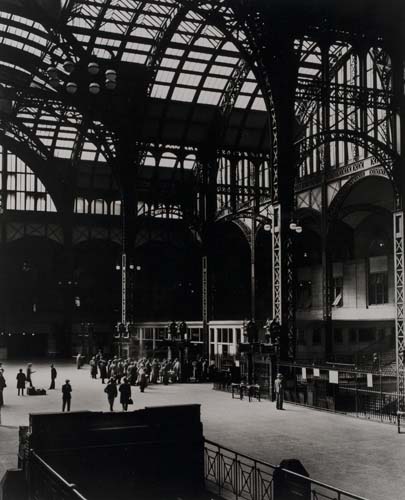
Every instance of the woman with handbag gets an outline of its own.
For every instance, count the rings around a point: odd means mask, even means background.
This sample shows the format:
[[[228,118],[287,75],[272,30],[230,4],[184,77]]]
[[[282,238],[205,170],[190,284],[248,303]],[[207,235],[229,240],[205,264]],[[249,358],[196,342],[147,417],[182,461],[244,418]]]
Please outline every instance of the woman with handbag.
[[[131,393],[131,387],[129,383],[128,382],[127,378],[124,378],[122,383],[119,388],[120,394],[120,403],[122,404],[123,410],[123,411],[127,411],[128,407],[128,404],[132,404]]]

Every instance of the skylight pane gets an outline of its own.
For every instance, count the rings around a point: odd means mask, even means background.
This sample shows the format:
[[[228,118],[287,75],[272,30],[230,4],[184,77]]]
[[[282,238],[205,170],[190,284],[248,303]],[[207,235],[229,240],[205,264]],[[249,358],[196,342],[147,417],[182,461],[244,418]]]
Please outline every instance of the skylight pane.
[[[197,102],[203,104],[218,105],[219,101],[221,97],[221,93],[214,92],[202,90],[200,94]]]
[[[196,91],[195,89],[191,89],[185,88],[176,87],[173,92],[172,96],[173,100],[177,100],[187,102],[191,102],[193,99],[195,95]]]

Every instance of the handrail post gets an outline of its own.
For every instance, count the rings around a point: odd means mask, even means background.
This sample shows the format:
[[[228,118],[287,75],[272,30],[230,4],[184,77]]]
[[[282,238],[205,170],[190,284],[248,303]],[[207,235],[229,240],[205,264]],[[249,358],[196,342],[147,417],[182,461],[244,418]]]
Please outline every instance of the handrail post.
[[[218,486],[218,490],[220,496],[221,494],[221,453],[220,449],[221,450],[220,446],[218,446],[217,459],[218,460],[217,467]]]
[[[258,487],[257,466],[257,462],[258,461],[254,460],[253,479],[253,496],[254,500],[260,500],[258,496]]]
[[[235,482],[234,488],[236,499],[237,500],[239,499],[239,466],[238,455],[236,452],[234,460],[235,468],[235,474],[234,478]]]

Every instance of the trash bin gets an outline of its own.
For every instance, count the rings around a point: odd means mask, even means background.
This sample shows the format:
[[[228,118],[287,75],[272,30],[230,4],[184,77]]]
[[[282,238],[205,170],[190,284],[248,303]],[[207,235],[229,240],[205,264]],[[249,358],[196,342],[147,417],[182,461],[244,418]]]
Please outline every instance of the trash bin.
[[[298,477],[285,471],[284,469],[301,475],[310,478],[308,473],[302,464],[298,459],[287,459],[281,461],[279,467],[275,470],[273,475],[274,487],[274,500],[311,500],[311,483],[303,478]]]

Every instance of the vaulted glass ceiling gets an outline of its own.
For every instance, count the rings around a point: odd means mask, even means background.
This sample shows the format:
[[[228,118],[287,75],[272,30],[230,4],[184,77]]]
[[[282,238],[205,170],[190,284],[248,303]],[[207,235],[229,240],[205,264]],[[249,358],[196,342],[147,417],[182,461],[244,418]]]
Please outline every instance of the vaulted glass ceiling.
[[[93,130],[87,123],[83,108],[67,97],[63,87],[70,79],[63,68],[63,62],[70,58],[74,63],[95,57],[102,61],[113,64],[119,74],[122,66],[137,68],[132,77],[144,80],[144,99],[160,100],[163,104],[152,106],[153,117],[143,116],[144,128],[140,134],[149,143],[156,132],[156,122],[165,121],[166,127],[159,126],[158,142],[170,142],[185,146],[197,146],[204,138],[203,128],[208,129],[216,114],[198,111],[200,106],[219,107],[229,105],[228,97],[238,75],[243,75],[237,94],[230,104],[234,114],[227,114],[228,129],[223,139],[224,146],[267,149],[266,118],[254,115],[265,111],[265,103],[253,74],[246,66],[232,40],[215,27],[207,24],[202,15],[190,10],[180,2],[173,0],[136,1],[130,0],[88,0],[64,2],[59,19],[50,20],[43,8],[48,2],[41,0],[34,13],[26,18],[21,15],[20,1],[4,1],[6,8],[0,13],[2,56],[0,60],[0,84],[17,90],[13,119],[28,129],[38,141],[48,149],[51,156],[70,160],[75,154],[74,150],[80,143],[80,159],[104,161],[107,155],[92,138],[103,133],[105,129]],[[52,85],[47,71],[51,65],[57,67],[61,86]],[[187,104],[186,108],[174,110],[175,102]],[[237,132],[248,124],[248,134]],[[32,89],[32,93],[18,94],[28,88]],[[109,148],[114,152],[113,140],[109,140]],[[9,129],[6,134],[18,139]],[[173,114],[177,116],[176,120],[169,119]],[[183,122],[183,131],[178,121]],[[172,134],[176,127],[178,134]],[[168,130],[170,137],[164,136]]]
[[[14,126],[2,125],[5,134],[17,141],[27,136],[39,152],[44,148],[49,151],[49,156],[65,159],[105,161],[114,156],[115,147],[114,138],[99,116],[89,118],[85,104],[67,95],[64,85],[71,79],[62,66],[68,58],[78,66],[96,58],[105,65],[116,68],[118,76],[117,92],[135,92],[137,102],[131,109],[121,103],[121,112],[132,113],[137,126],[135,141],[142,143],[167,143],[176,147],[194,149],[210,139],[209,132],[220,115],[221,125],[220,147],[244,150],[269,151],[268,122],[263,96],[253,73],[241,56],[237,45],[245,40],[241,30],[226,34],[211,23],[204,17],[215,4],[215,14],[224,20],[232,14],[227,2],[208,3],[171,0],[65,0],[59,13],[54,0],[36,0],[38,7],[28,8],[22,0],[0,0],[0,83],[4,89],[13,89],[13,112],[6,121]],[[315,100],[305,93],[306,86],[321,77],[320,49],[310,38],[297,39],[295,46],[300,63],[299,76],[300,93],[296,103],[297,120],[307,121],[316,106]],[[60,85],[51,84],[48,71],[50,66],[56,66]],[[110,96],[100,95],[96,107],[102,108]],[[344,56],[344,52],[336,45],[336,60]],[[112,99],[112,108],[120,109]],[[19,135],[18,127],[26,131]]]

